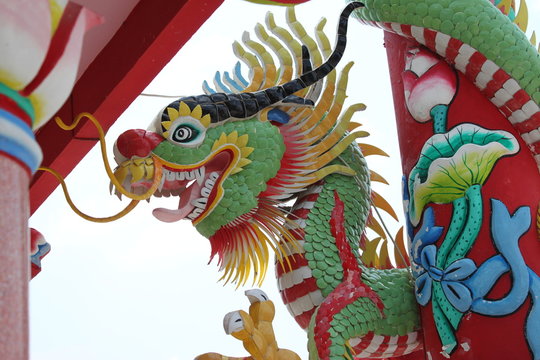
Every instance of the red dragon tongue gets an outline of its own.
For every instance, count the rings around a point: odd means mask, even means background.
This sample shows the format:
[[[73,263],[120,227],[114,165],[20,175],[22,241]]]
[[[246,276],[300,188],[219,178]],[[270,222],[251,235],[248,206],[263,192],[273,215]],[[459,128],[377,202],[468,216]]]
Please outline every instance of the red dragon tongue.
[[[185,218],[193,211],[195,207],[191,201],[199,197],[200,189],[200,185],[196,181],[181,194],[178,209],[174,209],[158,208],[154,209],[152,213],[158,220],[169,223],[176,222]]]

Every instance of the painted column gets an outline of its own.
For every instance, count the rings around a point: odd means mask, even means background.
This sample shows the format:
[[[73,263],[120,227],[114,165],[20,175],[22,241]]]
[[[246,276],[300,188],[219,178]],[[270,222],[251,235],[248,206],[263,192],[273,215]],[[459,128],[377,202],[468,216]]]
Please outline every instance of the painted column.
[[[23,360],[28,358],[28,282],[30,278],[30,231],[27,224],[29,215],[29,197],[28,188],[31,177],[37,170],[42,158],[41,150],[34,137],[34,132],[48,120],[66,100],[75,82],[82,44],[82,38],[86,30],[101,20],[93,14],[75,3],[52,0],[0,0],[0,89],[0,172],[2,178],[0,188],[0,360]]]
[[[407,213],[416,296],[420,306],[425,339],[426,359],[540,359],[540,261],[540,242],[536,223],[540,198],[540,177],[537,163],[526,143],[516,131],[506,116],[469,80],[449,63],[416,42],[390,33],[385,33],[385,43],[388,55],[404,174],[404,194]],[[508,75],[496,71],[492,79],[487,79],[487,90],[495,93],[506,84],[512,83]],[[480,54],[472,56],[466,72],[483,71]]]
[[[30,278],[29,271],[29,236],[28,221],[29,208],[28,189],[30,173],[26,167],[17,159],[6,153],[6,135],[5,128],[6,122],[11,116],[0,111],[0,120],[2,132],[0,134],[0,148],[2,152],[0,159],[0,171],[2,178],[0,185],[0,249],[0,289],[0,359],[28,359],[28,282]]]

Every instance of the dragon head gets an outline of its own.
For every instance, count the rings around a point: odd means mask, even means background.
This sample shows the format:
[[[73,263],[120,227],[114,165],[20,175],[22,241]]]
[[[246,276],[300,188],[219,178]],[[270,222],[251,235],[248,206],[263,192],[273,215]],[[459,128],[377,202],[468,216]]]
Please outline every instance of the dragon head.
[[[288,200],[329,174],[337,172],[355,176],[355,171],[343,164],[331,163],[357,138],[364,135],[364,131],[346,135],[352,114],[364,108],[363,104],[354,105],[341,117],[348,72],[352,64],[346,66],[337,84],[334,69],[342,56],[346,43],[347,20],[351,12],[364,5],[352,2],[342,13],[338,28],[338,42],[333,52],[328,48],[322,49],[325,61],[316,45],[298,45],[295,62],[297,77],[291,80],[293,69],[284,48],[277,51],[283,60],[279,75],[274,66],[268,63],[252,68],[251,84],[244,83],[242,92],[208,90],[206,95],[184,97],[168,105],[154,120],[148,130],[128,130],[117,139],[114,150],[118,165],[114,176],[122,186],[121,193],[150,194],[157,196],[179,196],[178,206],[173,209],[156,208],[153,213],[159,220],[170,222],[189,219],[201,234],[211,240],[212,256],[217,254],[225,276],[237,275],[231,280],[240,284],[245,282],[253,265],[256,279],[261,281],[267,268],[270,246],[280,261],[285,251],[282,239],[295,244],[293,223],[278,205]],[[235,44],[235,53],[244,59],[249,58],[239,44]],[[283,28],[278,28],[270,20],[272,32],[283,34]],[[318,34],[323,44],[329,43],[321,30]],[[258,34],[268,40],[269,36],[259,29]],[[243,39],[247,46],[254,45],[250,39]],[[313,56],[313,70],[310,52]]]
[[[172,209],[157,208],[153,211],[154,217],[166,222],[173,222],[188,218],[203,236],[210,238],[220,228],[257,207],[257,197],[266,187],[266,183],[277,174],[285,148],[283,139],[276,126],[255,117],[240,121],[211,124],[209,115],[202,115],[201,106],[196,106],[192,111],[185,102],[172,102],[162,113],[151,126],[153,130],[128,130],[118,138],[115,148],[115,157],[119,165],[115,174],[125,187],[131,187],[134,192],[146,191],[152,184],[154,168],[158,161],[163,170],[159,187],[153,195],[158,197],[165,196],[179,196],[178,208]]]

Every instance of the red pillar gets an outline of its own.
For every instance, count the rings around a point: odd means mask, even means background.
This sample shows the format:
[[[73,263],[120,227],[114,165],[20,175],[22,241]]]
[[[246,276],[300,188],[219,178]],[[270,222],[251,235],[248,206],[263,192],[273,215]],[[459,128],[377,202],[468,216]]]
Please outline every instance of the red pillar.
[[[28,191],[29,179],[28,169],[22,168],[21,164],[9,157],[0,155],[0,173],[2,177],[0,195],[0,322],[0,359],[7,360],[19,360],[28,358],[28,292],[29,270],[29,231],[28,227],[29,207]]]
[[[428,360],[521,359],[540,359],[540,336],[537,331],[540,323],[540,264],[537,259],[540,252],[536,222],[540,193],[540,176],[537,165],[527,145],[498,108],[464,75],[447,62],[413,40],[385,32],[385,38],[391,77],[403,171],[409,200],[408,215],[412,222],[409,235],[413,241],[411,255],[424,334],[425,356]],[[420,52],[425,56],[411,67],[410,59]],[[514,244],[512,255],[505,254],[510,243]],[[409,206],[414,201],[422,206]],[[451,274],[460,266],[460,273]],[[498,264],[499,268],[486,266]],[[495,148],[502,151],[496,154]],[[433,222],[426,221],[430,216]]]

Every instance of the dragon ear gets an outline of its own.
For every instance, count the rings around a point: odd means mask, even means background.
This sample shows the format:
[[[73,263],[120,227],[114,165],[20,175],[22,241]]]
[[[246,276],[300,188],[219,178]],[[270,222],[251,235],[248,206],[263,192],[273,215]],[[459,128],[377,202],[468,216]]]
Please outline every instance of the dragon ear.
[[[277,108],[267,109],[269,108],[265,109],[260,113],[259,117],[261,121],[270,121],[275,122],[281,124],[286,124],[290,121],[290,116],[286,112]]]

